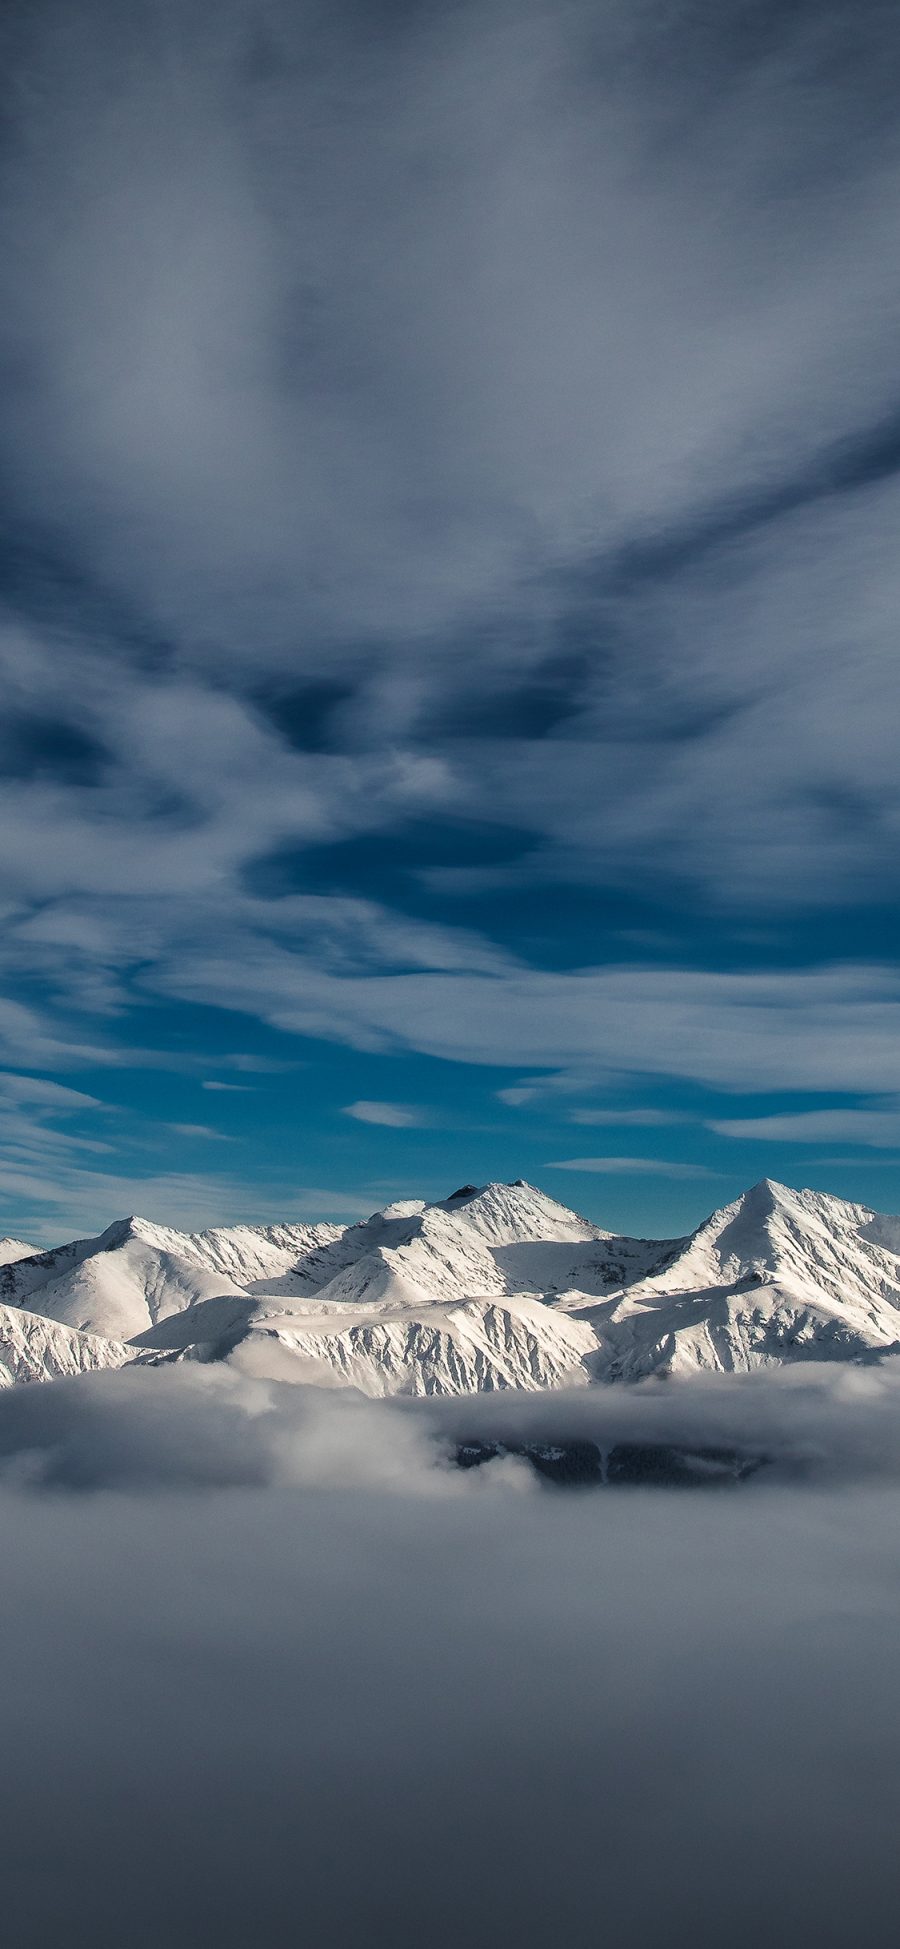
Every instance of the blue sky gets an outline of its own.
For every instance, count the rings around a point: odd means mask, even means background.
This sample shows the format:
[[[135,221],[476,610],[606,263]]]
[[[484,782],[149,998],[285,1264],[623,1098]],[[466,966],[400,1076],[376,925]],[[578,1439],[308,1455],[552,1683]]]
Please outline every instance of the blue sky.
[[[898,956],[900,399],[897,375],[900,25],[887,5],[629,4],[297,5],[275,0],[159,0],[133,8],[40,1],[10,10],[5,55],[8,132],[0,215],[15,288],[0,327],[3,535],[0,557],[0,1229],[48,1241],[135,1210],[178,1224],[363,1212],[401,1193],[440,1197],[465,1180],[525,1176],[613,1227],[678,1232],[764,1173],[893,1209],[900,1206],[900,960]]]

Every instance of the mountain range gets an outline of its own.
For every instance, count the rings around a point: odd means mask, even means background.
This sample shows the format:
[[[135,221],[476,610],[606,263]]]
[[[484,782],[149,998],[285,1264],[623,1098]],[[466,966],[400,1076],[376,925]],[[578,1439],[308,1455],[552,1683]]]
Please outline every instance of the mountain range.
[[[763,1180],[682,1239],[630,1239],[603,1230],[522,1181],[465,1187],[439,1202],[399,1201],[354,1225],[240,1225],[187,1234],[130,1216],[97,1235],[41,1252],[14,1238],[0,1241],[0,1384],[53,1378],[122,1365],[224,1360],[257,1375],[357,1388],[370,1396],[447,1394],[631,1380],[654,1374],[741,1370],[802,1359],[871,1361],[900,1350],[900,1219],[824,1194]]]

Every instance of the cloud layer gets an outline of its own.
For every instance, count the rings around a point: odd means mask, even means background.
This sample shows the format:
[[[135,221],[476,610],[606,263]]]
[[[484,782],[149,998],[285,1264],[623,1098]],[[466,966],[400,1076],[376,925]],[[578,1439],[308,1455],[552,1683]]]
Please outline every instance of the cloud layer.
[[[172,1943],[173,1948],[314,1940],[421,1942],[486,1949],[508,1930],[525,1949],[596,1943],[598,1919],[629,1949],[660,1949],[676,1935],[710,1949],[724,1934],[747,1949],[774,1928],[800,1945],[881,1944],[898,1896],[891,1793],[900,1738],[894,1686],[896,1583],[891,1546],[898,1466],[895,1377],[857,1370],[695,1388],[600,1392],[578,1401],[478,1401],[479,1426],[497,1432],[761,1441],[783,1455],[795,1481],[706,1492],[624,1490],[574,1494],[538,1488],[517,1462],[449,1473],[439,1446],[461,1432],[459,1403],[393,1408],[239,1381],[219,1370],[185,1369],[10,1391],[0,1398],[0,1524],[6,1573],[0,1644],[9,1671],[2,1800],[6,1933],[16,1949],[34,1949],[63,1930],[74,1946]]]

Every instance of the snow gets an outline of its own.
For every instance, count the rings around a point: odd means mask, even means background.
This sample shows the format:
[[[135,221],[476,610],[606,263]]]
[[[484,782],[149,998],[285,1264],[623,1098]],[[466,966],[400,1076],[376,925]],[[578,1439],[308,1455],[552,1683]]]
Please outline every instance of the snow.
[[[6,1265],[34,1255],[38,1248],[32,1245],[10,1237],[2,1237],[0,1241],[0,1266]]]
[[[96,1336],[83,1334],[58,1325],[41,1316],[19,1309],[0,1305],[0,1388],[22,1383],[69,1377],[106,1368],[117,1368],[134,1359],[134,1351],[123,1344]]]
[[[340,1233],[338,1227],[321,1225],[222,1228],[190,1235],[133,1216],[116,1222],[95,1238],[79,1240],[15,1264],[0,1266],[0,1299],[10,1303],[34,1302],[40,1312],[79,1330],[130,1340],[165,1318],[203,1299],[229,1292],[241,1294],[256,1280],[274,1278]]]
[[[634,1379],[657,1372],[731,1371],[806,1359],[872,1359],[900,1349],[900,1220],[839,1199],[764,1180],[705,1221],[688,1239],[632,1240],[605,1231],[524,1182],[467,1187],[441,1201],[399,1200],[356,1225],[240,1225],[187,1234],[131,1216],[100,1233],[41,1254],[8,1240],[9,1258],[0,1253],[0,1299],[10,1353],[4,1371],[13,1379],[40,1378],[126,1360],[214,1359],[328,1385],[351,1385],[368,1394],[446,1394]]]

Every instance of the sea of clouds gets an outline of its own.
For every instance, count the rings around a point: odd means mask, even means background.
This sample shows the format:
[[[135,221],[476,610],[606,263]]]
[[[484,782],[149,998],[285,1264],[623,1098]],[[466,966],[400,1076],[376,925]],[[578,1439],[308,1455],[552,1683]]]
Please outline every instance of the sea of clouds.
[[[900,1723],[895,1634],[900,1590],[900,1364],[552,1396],[390,1404],[264,1382],[221,1368],[135,1371],[6,1392],[0,1399],[0,1653],[5,1680],[1,1807],[5,1940],[22,1949],[58,1942],[95,1949],[311,1944],[595,1949],[603,1941],[649,1949],[676,1943],[875,1945],[887,1941],[900,1887],[894,1830]],[[509,1441],[571,1437],[727,1445],[771,1458],[749,1481],[719,1489],[554,1490],[509,1456],[465,1472],[452,1465],[455,1442],[472,1435]]]

